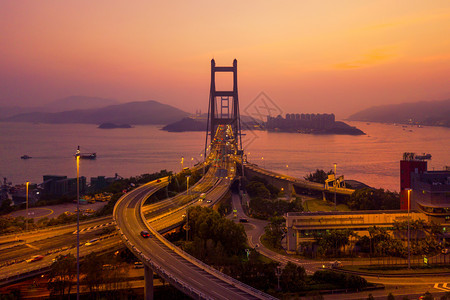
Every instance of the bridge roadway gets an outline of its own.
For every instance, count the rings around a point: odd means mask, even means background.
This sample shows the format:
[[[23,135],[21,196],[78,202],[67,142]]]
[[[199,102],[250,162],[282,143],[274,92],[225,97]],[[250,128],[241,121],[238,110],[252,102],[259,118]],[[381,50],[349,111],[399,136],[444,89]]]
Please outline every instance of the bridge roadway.
[[[324,191],[334,193],[335,189],[334,187],[326,189],[324,184],[313,182],[307,180],[294,177],[282,174],[272,171],[264,169],[255,164],[248,163],[244,163],[244,167],[245,169],[246,175],[248,171],[257,173],[268,177],[275,180],[285,181],[293,184],[302,188],[304,188],[319,191]],[[350,195],[356,190],[350,189],[337,187],[336,192],[338,194],[346,195]]]
[[[214,164],[206,175],[192,189],[197,192],[207,192],[206,197],[204,201],[191,200],[192,195],[182,195],[174,202],[181,203],[186,202],[186,204],[173,211],[168,212],[150,219],[151,226],[144,215],[143,204],[149,195],[161,187],[162,182],[158,183],[153,182],[137,188],[119,199],[114,209],[113,217],[120,232],[121,237],[127,247],[149,268],[154,271],[172,285],[193,298],[208,299],[274,299],[273,297],[244,284],[210,267],[176,247],[159,234],[155,227],[164,228],[183,221],[183,215],[188,206],[195,205],[212,205],[221,199],[228,192],[231,182],[234,177],[235,164],[233,159],[229,159],[227,155],[228,151],[224,151],[225,143],[212,149],[213,156],[212,160]],[[150,238],[144,238],[139,234],[143,230],[151,231]],[[218,171],[225,168],[227,171],[226,175]],[[188,200],[182,200],[187,196]]]
[[[141,206],[148,195],[158,188],[158,184],[147,184],[123,196],[116,205],[113,215],[118,227],[121,231],[121,236],[127,246],[149,267],[174,286],[194,298],[211,299],[271,299],[272,297],[243,284],[209,267],[175,247],[166,240],[144,220]],[[151,230],[151,238],[143,238],[139,232],[143,230]],[[226,190],[229,183],[227,179]]]

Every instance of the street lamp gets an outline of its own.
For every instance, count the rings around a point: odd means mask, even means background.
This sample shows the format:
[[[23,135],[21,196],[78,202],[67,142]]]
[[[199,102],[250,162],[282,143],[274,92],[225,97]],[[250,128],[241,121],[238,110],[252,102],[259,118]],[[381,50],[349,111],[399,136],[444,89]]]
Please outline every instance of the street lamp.
[[[183,171],[184,167],[184,158],[182,155],[181,160],[181,171]]]
[[[186,212],[186,241],[188,241],[188,236],[189,224],[189,220],[188,207],[187,205]],[[190,176],[188,176],[190,175],[186,176],[187,180],[187,194],[189,200],[189,180]]]
[[[334,206],[336,212],[337,209],[336,193],[337,183],[337,173],[336,169],[337,167],[337,163],[334,163],[334,178],[335,176],[334,185]]]
[[[410,198],[412,189],[408,188],[404,190],[408,191],[407,192],[408,198],[408,218],[407,235],[407,239],[408,257],[408,269],[411,269],[410,258]]]
[[[287,174],[289,177],[289,168],[288,164],[286,164]]]
[[[261,158],[263,162],[264,168],[265,170],[265,164],[264,157],[261,157]]]
[[[29,218],[28,208],[29,194],[28,196],[29,192],[29,183],[27,180],[26,185],[26,231],[28,231],[28,216]]]
[[[79,300],[80,277],[80,270],[79,251],[79,243],[80,245],[79,238],[79,211],[80,213],[79,206],[79,166],[80,154],[76,155],[77,177],[77,300]]]
[[[280,291],[281,291],[280,284],[280,278],[282,274],[281,266],[278,265],[275,271],[275,275],[277,276],[278,280],[277,290]]]

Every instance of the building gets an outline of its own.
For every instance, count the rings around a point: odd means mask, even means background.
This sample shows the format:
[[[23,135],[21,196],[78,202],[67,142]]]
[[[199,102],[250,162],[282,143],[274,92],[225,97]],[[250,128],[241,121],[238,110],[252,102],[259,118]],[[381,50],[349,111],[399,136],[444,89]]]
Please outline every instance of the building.
[[[450,171],[427,171],[420,173],[411,173],[411,208],[422,212],[433,217],[437,223],[445,223],[449,222],[450,226]]]
[[[41,185],[43,189],[43,195],[66,196],[71,196],[76,195],[77,191],[77,178],[67,178],[67,176],[47,175],[43,175],[43,182]],[[80,194],[85,193],[86,189],[86,177],[82,176],[79,179],[79,190]]]
[[[400,209],[404,210],[408,210],[408,193],[408,189],[411,189],[411,174],[421,174],[427,170],[427,162],[423,159],[418,159],[414,153],[403,153],[403,160],[400,161]],[[410,205],[409,209],[411,209]]]
[[[285,215],[287,231],[287,251],[301,251],[301,244],[305,242],[315,242],[315,234],[329,230],[347,229],[351,229],[360,236],[369,236],[369,228],[374,226],[379,227],[383,227],[392,230],[395,222],[403,222],[408,220],[408,213],[405,211],[367,211],[337,212],[289,212]],[[423,213],[417,212],[410,212],[410,221],[420,220],[429,221],[429,217]]]
[[[419,211],[431,217],[433,221],[444,226],[450,225],[450,171],[448,167],[442,171],[428,171],[426,159],[430,159],[432,155],[416,155],[413,153],[404,153],[403,158],[400,162],[400,193],[401,209],[408,210],[408,200],[410,203],[410,209]]]
[[[327,129],[332,128],[335,124],[335,114],[286,114],[284,119],[281,115],[274,117],[267,116],[266,129],[270,130],[274,130],[278,129],[284,131],[295,131],[305,129],[316,130]]]

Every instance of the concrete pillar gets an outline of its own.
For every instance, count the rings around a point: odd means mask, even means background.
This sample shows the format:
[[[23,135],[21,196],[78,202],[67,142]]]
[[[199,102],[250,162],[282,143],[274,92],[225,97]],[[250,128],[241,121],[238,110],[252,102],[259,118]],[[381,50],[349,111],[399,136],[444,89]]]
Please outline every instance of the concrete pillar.
[[[291,252],[295,252],[297,247],[297,232],[291,227],[287,227],[287,231],[286,235],[287,241],[287,250]]]
[[[147,300],[152,300],[154,299],[153,294],[154,296],[153,289],[153,273],[152,269],[145,265],[144,270],[144,279],[145,283],[144,288],[144,298]]]

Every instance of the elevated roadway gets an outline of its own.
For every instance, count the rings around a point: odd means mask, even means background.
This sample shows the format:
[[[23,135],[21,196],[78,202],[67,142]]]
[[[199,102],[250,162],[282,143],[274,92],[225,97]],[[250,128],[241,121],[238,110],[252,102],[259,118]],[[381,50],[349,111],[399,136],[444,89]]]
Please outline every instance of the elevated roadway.
[[[141,259],[146,266],[150,268],[171,284],[192,297],[204,299],[271,299],[272,297],[243,284],[213,269],[190,256],[171,244],[154,229],[149,224],[145,219],[141,207],[146,198],[145,195],[151,194],[155,186],[150,184],[138,188],[132,192],[127,194],[120,199],[117,204],[114,211],[114,218],[120,231],[120,234],[126,245],[135,255]],[[148,230],[152,233],[150,238],[144,238],[139,234],[143,230]]]
[[[324,184],[317,183],[302,179],[286,175],[272,171],[264,169],[259,166],[255,164],[248,163],[244,163],[244,172],[246,175],[257,175],[264,178],[269,179],[268,181],[273,183],[280,182],[284,182],[292,184],[301,188],[318,191],[325,192],[334,193],[336,190],[336,194],[349,196],[356,190],[352,189],[338,187],[334,188],[334,187],[326,189]]]
[[[146,266],[146,276],[150,278],[152,270],[182,292],[194,298],[207,299],[275,299],[269,295],[257,290],[234,279],[210,267],[176,247],[164,238],[158,231],[184,221],[184,215],[188,206],[199,205],[212,205],[220,200],[228,191],[234,175],[235,162],[220,150],[223,146],[212,147],[213,158],[212,156],[213,165],[205,177],[193,187],[193,191],[206,193],[206,198],[200,201],[195,198],[174,210],[152,217],[147,221],[143,204],[148,196],[158,187],[157,183],[151,183],[140,187],[122,197],[116,204],[113,216],[120,233],[121,237],[125,244]],[[144,238],[140,234],[144,229],[151,233],[149,238]],[[192,194],[179,195],[180,198],[187,197],[191,200]],[[173,200],[178,203],[184,203],[180,200]]]

